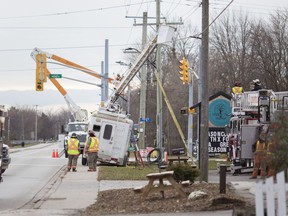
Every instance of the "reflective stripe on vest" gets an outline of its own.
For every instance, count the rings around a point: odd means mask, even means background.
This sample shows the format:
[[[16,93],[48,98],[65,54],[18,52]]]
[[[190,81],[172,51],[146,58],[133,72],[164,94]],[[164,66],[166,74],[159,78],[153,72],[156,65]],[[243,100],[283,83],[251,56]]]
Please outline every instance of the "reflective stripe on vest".
[[[232,90],[234,94],[239,94],[243,92],[243,88],[241,87],[233,87]]]
[[[256,146],[256,152],[261,152],[265,150],[265,142],[263,142],[257,141]]]
[[[88,150],[88,152],[97,152],[99,147],[99,141],[97,137],[90,137],[91,141],[90,139],[90,144]]]
[[[273,155],[275,150],[274,148],[276,147],[274,146],[275,144],[271,142],[269,142],[267,148],[267,154]]]
[[[75,155],[79,154],[79,148],[78,150],[79,146],[79,140],[74,138],[72,138],[68,140],[68,149],[67,153],[71,155]]]

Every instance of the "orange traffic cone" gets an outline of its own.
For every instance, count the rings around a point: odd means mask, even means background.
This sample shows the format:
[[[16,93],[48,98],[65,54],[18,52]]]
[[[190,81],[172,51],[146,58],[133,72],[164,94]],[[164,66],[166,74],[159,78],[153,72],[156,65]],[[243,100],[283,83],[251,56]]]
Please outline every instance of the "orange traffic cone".
[[[58,149],[56,149],[55,154],[55,158],[59,158],[58,151]]]
[[[52,154],[52,158],[55,158],[55,149],[53,149]]]

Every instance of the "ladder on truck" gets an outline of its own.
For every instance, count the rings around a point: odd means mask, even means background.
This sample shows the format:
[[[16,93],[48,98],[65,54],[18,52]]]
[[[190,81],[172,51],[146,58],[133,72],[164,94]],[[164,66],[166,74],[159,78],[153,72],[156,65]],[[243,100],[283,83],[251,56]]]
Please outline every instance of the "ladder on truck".
[[[121,94],[125,89],[133,78],[134,78],[137,73],[141,68],[150,55],[156,47],[157,45],[157,35],[156,35],[153,40],[149,43],[139,55],[132,66],[131,67],[128,71],[126,76],[123,77],[120,82],[114,90],[111,95],[107,105],[108,108],[112,106],[118,99]]]

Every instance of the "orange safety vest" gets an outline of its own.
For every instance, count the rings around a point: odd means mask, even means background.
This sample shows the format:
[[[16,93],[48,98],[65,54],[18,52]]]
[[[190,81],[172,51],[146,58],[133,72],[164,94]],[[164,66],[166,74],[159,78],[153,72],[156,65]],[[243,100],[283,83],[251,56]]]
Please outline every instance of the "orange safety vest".
[[[99,139],[96,137],[90,137],[90,144],[88,148],[88,152],[98,152],[99,146]]]
[[[263,142],[257,141],[256,146],[256,152],[262,152],[266,150],[265,148],[266,146],[265,147],[265,142]]]
[[[232,92],[235,94],[239,94],[243,93],[243,87],[240,87],[236,86],[232,88]]]
[[[267,154],[273,155],[275,153],[276,149],[276,147],[275,142],[269,142],[267,148]]]
[[[74,138],[72,138],[68,140],[68,149],[67,153],[70,155],[78,155],[79,153],[79,143],[80,143],[78,139]]]

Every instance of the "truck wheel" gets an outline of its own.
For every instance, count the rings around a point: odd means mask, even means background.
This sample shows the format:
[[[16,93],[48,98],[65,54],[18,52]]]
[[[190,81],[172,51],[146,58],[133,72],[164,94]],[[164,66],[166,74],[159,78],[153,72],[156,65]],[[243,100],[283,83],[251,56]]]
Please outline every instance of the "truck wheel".
[[[147,160],[149,163],[153,163],[160,162],[161,160],[161,153],[160,149],[156,148],[153,149],[153,150],[149,152],[147,156]],[[153,157],[153,153],[156,152],[156,158]]]

